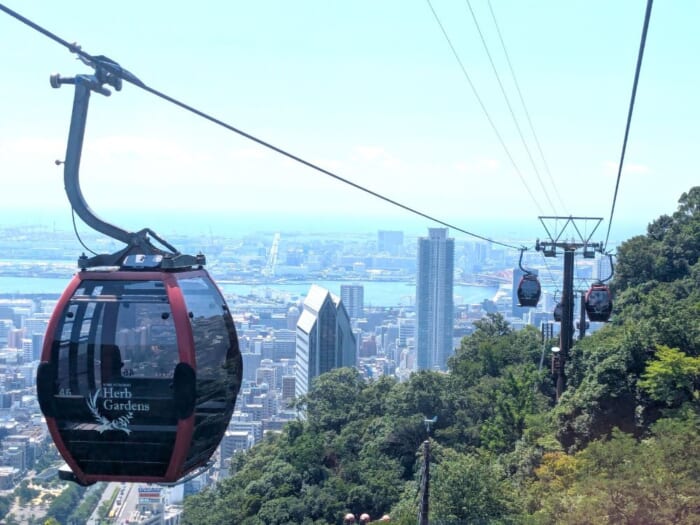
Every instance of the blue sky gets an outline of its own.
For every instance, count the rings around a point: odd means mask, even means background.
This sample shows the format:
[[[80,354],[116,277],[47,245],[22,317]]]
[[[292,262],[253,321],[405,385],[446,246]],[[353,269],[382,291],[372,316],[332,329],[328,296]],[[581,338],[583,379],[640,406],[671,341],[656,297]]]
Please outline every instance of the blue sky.
[[[513,84],[486,0],[470,1],[537,167],[539,179],[530,162],[494,76],[465,0],[405,1],[203,1],[196,4],[170,1],[68,2],[2,0],[4,4],[91,53],[108,55],[153,87],[342,176],[475,233],[499,239],[544,235],[537,215],[579,215],[602,217],[601,240],[607,228],[646,2],[641,0],[600,1],[490,0],[551,174],[545,170]],[[100,216],[131,230],[148,225],[161,233],[187,222],[204,222],[209,230],[284,229],[290,226],[321,230],[333,223],[356,227],[422,229],[434,225],[337,182],[126,84],[121,93],[92,97],[81,174],[82,187],[89,204]],[[612,240],[640,232],[660,214],[674,212],[679,195],[699,183],[696,153],[699,143],[700,43],[700,1],[679,0],[654,4],[628,148],[611,233]],[[24,221],[64,222],[70,217],[60,170],[52,162],[64,156],[73,89],[51,90],[47,77],[55,71],[67,76],[88,71],[67,50],[0,12],[0,168],[5,221],[10,212]],[[518,175],[478,103],[431,10],[432,5],[520,171]]]

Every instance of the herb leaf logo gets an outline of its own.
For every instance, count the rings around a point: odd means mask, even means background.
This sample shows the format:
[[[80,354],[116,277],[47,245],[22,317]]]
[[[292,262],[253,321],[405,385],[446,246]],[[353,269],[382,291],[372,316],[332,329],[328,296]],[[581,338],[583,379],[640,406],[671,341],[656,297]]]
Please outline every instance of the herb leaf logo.
[[[93,395],[86,398],[86,403],[96,422],[100,424],[97,429],[100,434],[108,430],[119,430],[125,432],[127,435],[131,433],[131,429],[127,428],[133,416],[133,412],[129,412],[113,420],[109,419],[100,413],[97,404],[98,397],[102,389],[100,387]]]

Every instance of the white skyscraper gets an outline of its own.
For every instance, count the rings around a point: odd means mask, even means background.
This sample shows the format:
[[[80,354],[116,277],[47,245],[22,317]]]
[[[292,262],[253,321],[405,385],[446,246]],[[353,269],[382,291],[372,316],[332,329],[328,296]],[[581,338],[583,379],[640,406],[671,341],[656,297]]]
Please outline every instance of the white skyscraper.
[[[446,237],[449,231],[445,228],[430,228],[428,237],[418,238],[418,267],[416,291],[417,333],[416,349],[417,357],[417,369],[446,369],[447,360],[454,350],[452,341],[453,329],[453,279],[454,257],[454,239]]]

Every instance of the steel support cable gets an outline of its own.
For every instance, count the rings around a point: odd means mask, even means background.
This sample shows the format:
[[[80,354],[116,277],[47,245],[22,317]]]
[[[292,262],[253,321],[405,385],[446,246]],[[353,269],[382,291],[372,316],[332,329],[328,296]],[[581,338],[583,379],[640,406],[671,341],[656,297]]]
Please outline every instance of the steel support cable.
[[[487,0],[492,17],[502,48],[521,103],[531,132],[533,136],[539,152],[543,165],[551,183],[559,203],[565,211],[567,208],[563,200],[553,177],[536,132],[521,90],[513,67],[494,11],[490,0]]]
[[[647,4],[638,55],[629,107],[618,171],[608,226],[605,242],[602,251],[606,251],[612,224],[624,160],[634,106],[639,77],[640,73],[650,18],[652,8],[653,0],[647,0]]]
[[[430,0],[426,0],[442,33],[458,63],[466,80],[471,88],[473,93],[493,130],[498,140],[528,193],[538,210],[542,213],[542,208],[530,189],[513,157],[503,139],[480,96],[446,31],[439,17],[434,9]]]
[[[466,0],[467,5],[483,46],[504,99],[519,136],[547,201],[549,205],[557,216],[558,212],[550,197],[546,187],[543,182],[536,164],[521,128],[503,84],[492,56],[490,52],[485,38],[471,4],[470,0]]]
[[[308,167],[352,187],[409,212],[464,234],[490,243],[518,250],[516,246],[494,240],[471,232],[397,201],[338,175],[315,164],[250,134],[168,95],[148,86],[130,73],[108,59],[106,59],[111,72],[117,74],[126,81],[156,96],[211,122]],[[59,37],[0,3],[0,9],[15,18],[67,48],[74,53],[91,63],[101,62],[106,58],[88,54],[78,46]]]
[[[547,261],[547,257],[542,253],[543,259],[543,261],[548,272],[550,281],[556,286],[558,284],[554,277],[553,273]]]

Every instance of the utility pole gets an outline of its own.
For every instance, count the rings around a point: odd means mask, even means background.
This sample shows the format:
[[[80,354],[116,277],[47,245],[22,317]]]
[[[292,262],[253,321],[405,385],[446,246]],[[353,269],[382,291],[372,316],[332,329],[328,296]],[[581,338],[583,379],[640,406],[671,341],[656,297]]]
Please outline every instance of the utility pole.
[[[556,398],[558,402],[566,387],[565,364],[573,343],[574,324],[573,320],[574,306],[574,291],[573,287],[574,271],[574,254],[579,249],[583,249],[583,258],[595,258],[595,251],[602,251],[602,243],[591,243],[591,237],[603,219],[591,217],[568,217],[540,216],[539,219],[543,225],[549,237],[548,241],[537,241],[536,249],[543,252],[545,257],[556,257],[558,250],[562,250],[564,255],[564,265],[562,301],[562,315],[560,335],[560,350],[558,355],[556,389]],[[583,235],[579,226],[590,221],[596,221],[590,235]],[[576,235],[568,239],[562,238],[568,229],[571,234],[571,228]],[[563,225],[560,229],[552,227],[552,220],[555,226],[563,220]]]
[[[541,322],[541,332],[542,352],[539,367],[539,371],[541,371],[543,367],[546,350],[546,345],[553,337],[553,329],[554,327],[552,322]]]
[[[431,425],[435,424],[437,420],[437,415],[431,419],[424,418],[424,423],[426,426],[428,437],[423,443],[423,462],[421,482],[420,505],[418,519],[418,525],[429,525],[429,506],[430,474],[430,437]]]
[[[430,468],[429,458],[430,452],[430,446],[429,439],[426,439],[423,443],[423,467],[422,469],[423,473],[421,481],[421,493],[418,525],[429,525],[429,502]]]
[[[585,306],[585,292],[581,290],[580,295],[580,304],[579,327],[579,340],[582,340],[585,336],[586,331],[587,327],[587,322]]]

